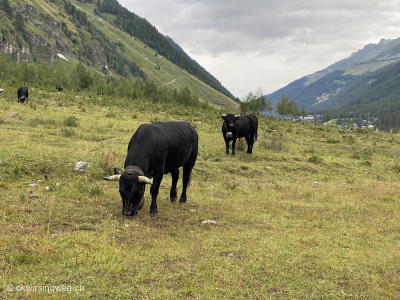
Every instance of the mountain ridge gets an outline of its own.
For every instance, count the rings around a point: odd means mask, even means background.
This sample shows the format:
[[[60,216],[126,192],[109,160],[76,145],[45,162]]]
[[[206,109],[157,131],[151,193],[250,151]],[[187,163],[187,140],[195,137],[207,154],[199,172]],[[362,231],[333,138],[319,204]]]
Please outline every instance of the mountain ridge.
[[[74,61],[81,61],[96,72],[114,76],[118,75],[153,80],[160,86],[181,77],[186,78],[174,81],[173,86],[177,88],[188,87],[198,94],[201,100],[232,111],[237,111],[238,105],[226,95],[227,93],[182,55],[177,50],[174,55],[181,58],[184,63],[179,66],[171,62],[169,58],[161,55],[159,49],[151,48],[151,40],[145,40],[129,34],[119,28],[115,23],[118,18],[108,13],[95,14],[99,2],[87,1],[68,1],[52,0],[48,1],[38,0],[14,1],[2,0],[10,4],[12,17],[5,11],[4,7],[0,7],[0,51],[6,51],[15,61],[39,62],[46,61],[53,64],[58,61],[58,52]],[[144,32],[151,32],[155,39],[164,39],[154,26],[146,21],[142,21]],[[165,37],[165,45],[170,45]],[[146,31],[150,26],[154,29]],[[114,5],[120,5],[115,0]],[[140,21],[146,19],[137,17]],[[190,68],[185,69],[187,63]]]
[[[344,89],[352,85],[361,77],[366,76],[380,69],[384,69],[400,60],[400,38],[390,40],[382,39],[376,44],[369,44],[353,53],[348,57],[333,64],[324,69],[296,80],[284,87],[266,96],[272,99],[271,102],[273,106],[284,94],[295,100],[299,106],[304,105],[307,110],[324,109],[335,106],[334,98],[338,96]],[[344,71],[338,77],[338,71]]]

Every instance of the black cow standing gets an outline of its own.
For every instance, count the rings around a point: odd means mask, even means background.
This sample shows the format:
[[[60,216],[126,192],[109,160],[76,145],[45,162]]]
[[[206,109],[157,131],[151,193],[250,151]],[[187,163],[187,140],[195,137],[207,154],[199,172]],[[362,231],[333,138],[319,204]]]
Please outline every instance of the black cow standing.
[[[252,155],[252,151],[254,140],[257,140],[258,120],[256,116],[250,114],[240,115],[227,114],[225,115],[220,114],[224,122],[222,126],[222,131],[226,146],[226,154],[229,154],[229,142],[232,141],[232,155],[235,155],[235,146],[237,138],[245,137],[248,146],[247,153]]]
[[[183,188],[179,203],[185,204],[187,199],[186,193],[190,178],[192,169],[196,162],[198,150],[198,135],[190,123],[185,121],[179,122],[167,121],[169,122],[158,122],[151,124],[141,124],[132,137],[129,143],[127,156],[124,165],[124,173],[120,174],[114,169],[115,175],[102,178],[106,180],[115,180],[119,181],[119,190],[123,204],[122,214],[129,216],[135,215],[143,206],[144,200],[145,184],[153,185],[150,189],[152,200],[149,213],[153,216],[158,216],[158,212],[156,200],[164,174],[171,173],[172,179],[172,185],[170,191],[170,198],[171,202],[176,201],[177,197],[176,187],[179,176],[179,167],[183,166]],[[153,183],[148,177],[153,177]]]
[[[23,102],[28,101],[28,88],[24,86],[22,87],[20,87],[17,92],[18,96],[18,102],[25,103]]]
[[[58,91],[59,92],[63,91],[63,87],[61,86],[56,86],[56,88]]]

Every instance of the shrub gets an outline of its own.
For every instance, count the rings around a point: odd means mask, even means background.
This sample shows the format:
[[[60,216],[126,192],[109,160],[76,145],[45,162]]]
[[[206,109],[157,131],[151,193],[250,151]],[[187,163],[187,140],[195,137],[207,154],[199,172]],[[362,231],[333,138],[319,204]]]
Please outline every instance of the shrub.
[[[259,143],[262,148],[267,150],[280,151],[287,151],[288,149],[287,144],[286,146],[285,141],[283,138],[279,137],[272,137],[270,140],[266,141],[260,141]]]
[[[199,154],[202,159],[205,160],[211,159],[213,155],[213,153],[207,153],[205,149],[204,145],[202,145],[199,150]]]
[[[372,154],[372,151],[370,149],[366,149],[366,148],[359,151],[357,151],[351,155],[351,158],[356,159],[360,159],[362,158],[367,159],[371,158]]]
[[[112,174],[113,172],[113,168],[115,167],[116,161],[116,152],[113,150],[105,150],[102,154],[99,160],[99,165],[102,170],[107,174]]]
[[[48,118],[50,119],[45,119],[40,117],[36,117],[29,120],[28,124],[33,127],[47,125],[58,126],[60,122],[54,119]]]
[[[105,116],[105,117],[110,118],[117,118],[117,114],[112,110],[111,110],[107,112]]]
[[[347,135],[349,136],[345,137],[348,144],[354,144],[356,141],[356,139],[354,135]]]
[[[319,152],[319,151],[314,148],[309,148],[311,149],[304,150],[304,152],[303,153],[307,160],[308,161],[316,164],[324,162],[323,161],[323,160]],[[310,154],[311,155],[307,157],[308,154]]]
[[[62,126],[61,131],[65,137],[70,137],[74,135],[75,133],[74,129],[70,127],[63,127]]]
[[[340,140],[338,139],[333,138],[329,137],[326,139],[327,144],[328,143],[331,143],[335,144],[336,143],[340,143]]]
[[[397,163],[393,166],[393,170],[398,173],[400,173],[400,165],[398,165]]]
[[[307,159],[310,163],[311,162],[316,164],[324,162],[323,161],[322,157],[321,157],[317,154],[311,156]]]
[[[73,127],[77,127],[78,125],[78,121],[77,117],[73,116],[68,116],[64,118],[64,126]]]

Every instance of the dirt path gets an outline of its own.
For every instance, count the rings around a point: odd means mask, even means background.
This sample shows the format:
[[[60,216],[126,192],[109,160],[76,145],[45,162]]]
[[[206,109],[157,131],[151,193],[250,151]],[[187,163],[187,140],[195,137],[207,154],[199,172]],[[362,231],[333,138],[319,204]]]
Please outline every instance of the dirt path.
[[[170,82],[159,86],[159,87],[166,86],[172,84],[177,80],[179,80],[185,78],[185,76],[180,78],[174,79]]]

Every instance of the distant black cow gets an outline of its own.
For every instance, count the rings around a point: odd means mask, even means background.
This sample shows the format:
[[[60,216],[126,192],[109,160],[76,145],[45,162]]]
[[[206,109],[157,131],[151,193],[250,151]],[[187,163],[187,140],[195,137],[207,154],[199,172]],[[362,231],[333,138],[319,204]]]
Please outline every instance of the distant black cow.
[[[59,92],[63,91],[63,87],[59,86],[56,86],[56,88],[58,91]]]
[[[104,95],[104,92],[98,92],[97,95]]]
[[[115,180],[119,181],[119,191],[122,198],[123,206],[122,214],[129,216],[135,215],[143,206],[144,200],[145,184],[153,185],[150,189],[152,200],[149,213],[153,216],[158,216],[158,212],[156,200],[164,174],[171,173],[172,179],[172,185],[170,191],[170,198],[171,202],[176,201],[177,197],[176,187],[179,176],[179,167],[183,166],[183,187],[179,203],[185,204],[187,199],[186,193],[190,178],[192,169],[196,162],[198,150],[198,136],[196,132],[189,122],[177,122],[170,121],[166,122],[158,122],[151,124],[143,124],[136,130],[129,143],[127,156],[124,165],[124,173],[120,174],[114,169],[115,176],[103,177],[106,180]],[[153,183],[148,177],[153,176]]]
[[[25,103],[23,102],[28,101],[28,88],[24,86],[22,87],[20,87],[17,92],[18,96],[18,102]]]
[[[258,121],[257,117],[253,115],[249,114],[243,115],[238,115],[228,114],[224,115],[220,114],[224,122],[222,128],[223,137],[225,141],[226,145],[226,154],[229,154],[229,143],[232,139],[232,155],[235,155],[235,146],[237,138],[245,137],[248,145],[247,153],[252,155],[252,150],[254,142],[254,139],[257,139]]]

